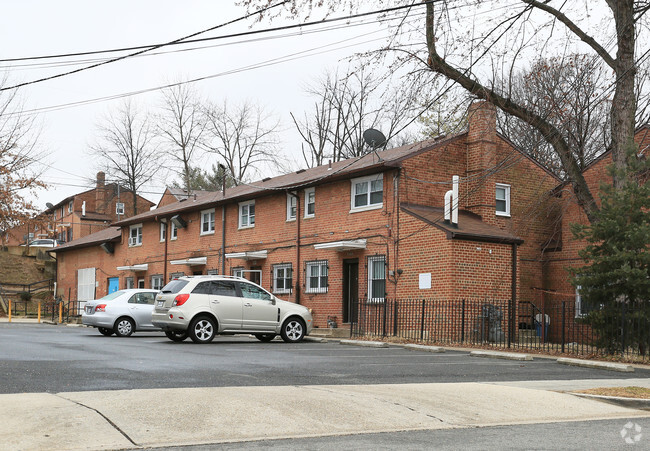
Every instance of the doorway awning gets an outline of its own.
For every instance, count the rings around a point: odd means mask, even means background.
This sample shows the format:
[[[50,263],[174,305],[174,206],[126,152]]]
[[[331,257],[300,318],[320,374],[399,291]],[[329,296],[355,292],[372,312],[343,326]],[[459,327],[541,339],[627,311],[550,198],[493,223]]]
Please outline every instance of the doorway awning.
[[[366,249],[366,245],[367,243],[365,239],[361,239],[355,240],[340,241],[327,243],[315,244],[314,248],[318,250],[321,249],[332,249],[340,252],[345,251],[351,250]]]
[[[267,250],[263,250],[259,251],[253,251],[234,253],[229,253],[225,254],[225,258],[229,259],[233,258],[237,258],[245,260],[249,260],[266,259],[268,252]]]
[[[196,257],[180,260],[174,260],[170,261],[171,266],[172,265],[186,265],[193,266],[206,265],[207,263],[207,258],[208,257],[205,256],[201,257]]]
[[[147,271],[148,269],[148,264],[135,264],[137,265],[125,266],[120,266],[116,268],[119,271],[136,271],[134,272]]]

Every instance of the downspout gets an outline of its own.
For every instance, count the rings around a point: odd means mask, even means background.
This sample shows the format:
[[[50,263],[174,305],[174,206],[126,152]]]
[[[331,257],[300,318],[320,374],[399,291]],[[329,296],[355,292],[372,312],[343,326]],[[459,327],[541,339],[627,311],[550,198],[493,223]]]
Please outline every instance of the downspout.
[[[221,163],[219,166],[222,171],[223,176],[222,179],[222,198],[223,202],[222,209],[222,235],[221,264],[221,274],[226,275],[225,253],[226,247],[226,203],[225,199],[226,195],[226,176],[225,167]]]
[[[166,285],[168,280],[167,275],[168,250],[169,235],[171,234],[171,220],[166,222],[164,249],[164,259],[163,282],[163,286]]]
[[[296,222],[297,226],[296,249],[296,259],[297,263],[295,277],[295,293],[296,291],[295,299],[297,304],[301,304],[300,287],[301,261],[300,248],[301,250],[301,224],[300,199],[299,192],[289,194],[296,197]]]

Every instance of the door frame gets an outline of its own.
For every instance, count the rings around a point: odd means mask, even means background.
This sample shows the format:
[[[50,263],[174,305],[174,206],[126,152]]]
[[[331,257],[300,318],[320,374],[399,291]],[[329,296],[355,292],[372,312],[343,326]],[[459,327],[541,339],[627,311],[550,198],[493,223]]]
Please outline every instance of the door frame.
[[[359,283],[359,258],[354,258],[352,259],[344,259],[342,267],[343,274],[342,275],[342,315],[343,323],[358,322]]]

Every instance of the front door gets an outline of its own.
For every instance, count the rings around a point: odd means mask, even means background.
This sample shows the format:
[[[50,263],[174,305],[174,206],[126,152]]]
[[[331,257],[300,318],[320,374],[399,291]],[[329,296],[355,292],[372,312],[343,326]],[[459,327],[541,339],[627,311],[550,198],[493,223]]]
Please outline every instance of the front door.
[[[343,310],[342,314],[344,323],[357,323],[358,301],[358,259],[347,259],[343,261]]]
[[[109,278],[108,281],[108,294],[110,294],[116,291],[118,291],[119,287],[119,278],[115,277],[116,278]]]

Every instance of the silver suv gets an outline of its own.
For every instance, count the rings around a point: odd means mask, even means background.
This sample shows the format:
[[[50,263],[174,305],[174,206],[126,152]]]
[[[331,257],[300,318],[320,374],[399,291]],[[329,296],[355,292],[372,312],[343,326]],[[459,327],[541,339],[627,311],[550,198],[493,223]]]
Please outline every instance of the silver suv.
[[[188,336],[196,343],[210,343],[217,334],[254,334],[257,339],[266,342],[270,341],[279,334],[285,342],[298,343],[311,332],[313,323],[310,311],[303,306],[278,299],[259,286],[243,278],[230,276],[214,275],[210,276],[186,276],[173,280],[165,286],[157,296],[152,317],[153,325],[162,329],[170,340],[183,342]]]

